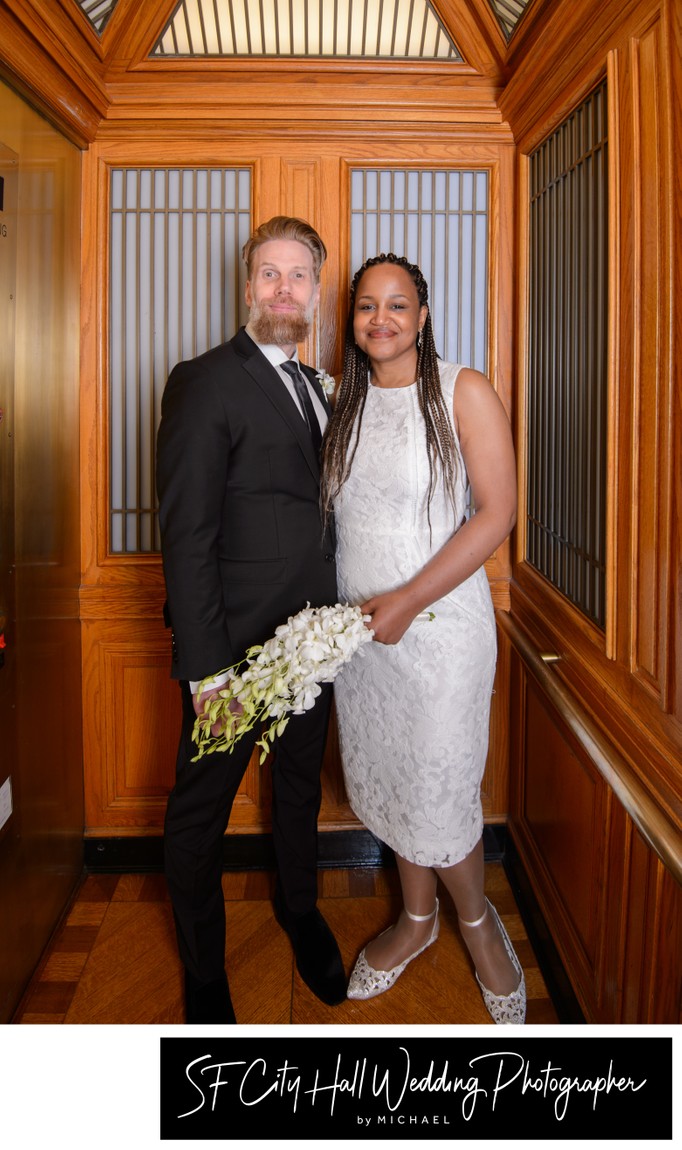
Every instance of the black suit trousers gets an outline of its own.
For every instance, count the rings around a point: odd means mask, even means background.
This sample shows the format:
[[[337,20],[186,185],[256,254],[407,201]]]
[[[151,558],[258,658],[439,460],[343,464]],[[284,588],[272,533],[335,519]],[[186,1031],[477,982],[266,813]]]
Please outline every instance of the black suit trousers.
[[[191,738],[195,717],[189,685],[182,681],[183,722],[176,766],[176,784],[168,799],[164,835],[165,871],[174,912],[180,957],[192,977],[202,984],[221,977],[225,966],[226,923],[222,881],[223,838],[234,800],[259,734],[256,730],[242,737],[232,752],[214,753],[192,763],[197,749]],[[277,870],[277,897],[282,914],[292,920],[314,909],[317,897],[317,825],[321,796],[320,774],[326,740],[332,692],[331,685],[324,684],[312,710],[290,718],[284,733],[276,741],[272,769],[272,831]]]

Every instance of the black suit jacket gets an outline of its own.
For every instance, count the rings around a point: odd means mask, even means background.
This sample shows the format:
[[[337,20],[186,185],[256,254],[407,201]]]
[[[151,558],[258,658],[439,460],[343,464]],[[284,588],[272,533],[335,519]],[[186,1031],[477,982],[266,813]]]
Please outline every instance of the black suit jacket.
[[[157,475],[163,562],[169,619],[174,633],[172,676],[195,681],[243,659],[247,647],[267,640],[277,626],[310,602],[313,607],[337,601],[332,527],[324,533],[319,508],[319,467],[305,422],[280,377],[242,327],[230,341],[174,368],[165,387],[157,446]],[[303,368],[326,408],[328,403],[312,370]]]

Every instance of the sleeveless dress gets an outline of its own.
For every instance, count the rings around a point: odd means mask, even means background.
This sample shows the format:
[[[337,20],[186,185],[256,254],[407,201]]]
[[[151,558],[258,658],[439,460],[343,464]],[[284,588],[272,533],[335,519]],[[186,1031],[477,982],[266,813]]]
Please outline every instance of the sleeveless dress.
[[[417,618],[397,645],[366,643],[335,679],[335,696],[345,785],[352,810],[369,830],[401,856],[419,865],[443,867],[462,861],[476,845],[484,828],[479,790],[487,756],[489,713],[496,658],[495,622],[487,577],[482,566],[470,578],[431,606],[435,620]],[[430,506],[431,538],[427,513],[429,472],[424,423],[418,404],[417,386],[383,390],[370,384],[351,472],[335,501],[339,598],[358,605],[374,595],[396,588],[409,580],[452,535],[465,516],[467,481],[457,439],[456,508],[439,482]],[[446,407],[452,415],[454,389],[460,366],[440,363],[441,385]]]

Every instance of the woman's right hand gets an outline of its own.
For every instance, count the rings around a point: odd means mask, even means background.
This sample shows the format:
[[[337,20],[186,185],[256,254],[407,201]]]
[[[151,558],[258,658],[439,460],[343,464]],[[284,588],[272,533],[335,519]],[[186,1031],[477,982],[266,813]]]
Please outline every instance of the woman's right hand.
[[[374,640],[387,645],[394,645],[398,643],[421,610],[421,605],[415,601],[405,587],[373,597],[361,605],[362,615],[370,615],[372,619],[366,624],[374,633]]]

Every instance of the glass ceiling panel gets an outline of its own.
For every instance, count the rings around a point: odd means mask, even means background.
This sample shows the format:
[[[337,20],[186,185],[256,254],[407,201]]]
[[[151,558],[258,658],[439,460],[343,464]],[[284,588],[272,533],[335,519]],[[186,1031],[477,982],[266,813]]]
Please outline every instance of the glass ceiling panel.
[[[518,23],[532,0],[489,0],[490,5],[501,27],[507,41],[509,43]]]
[[[115,8],[118,0],[76,0],[79,6],[85,14],[97,32],[101,34],[108,20]]]
[[[462,61],[460,53],[427,0],[307,0],[181,0],[151,55],[157,57],[235,56],[388,58]]]

